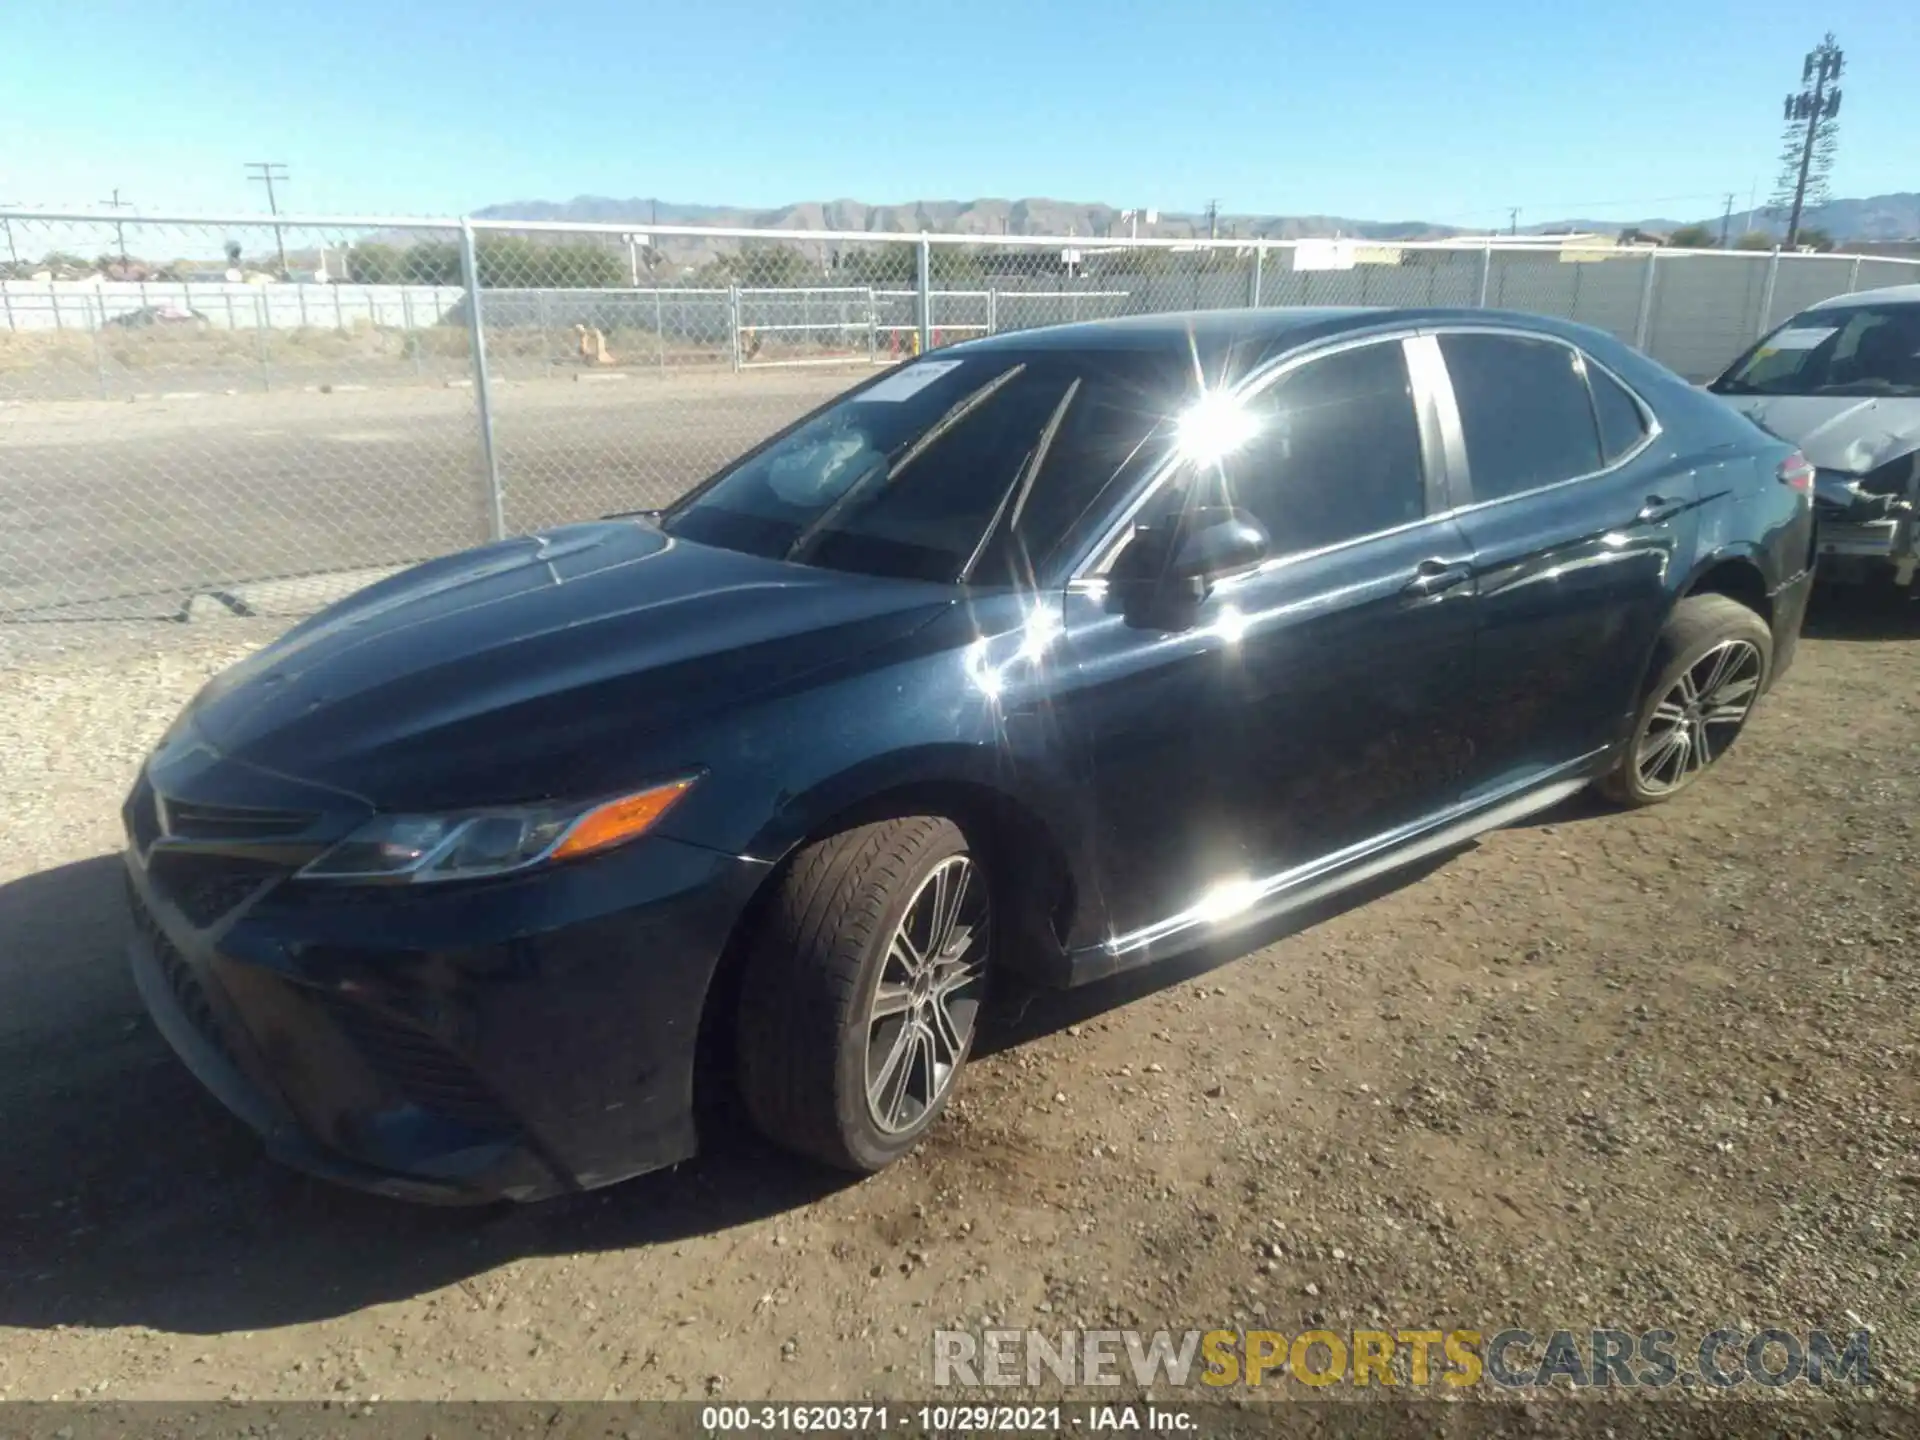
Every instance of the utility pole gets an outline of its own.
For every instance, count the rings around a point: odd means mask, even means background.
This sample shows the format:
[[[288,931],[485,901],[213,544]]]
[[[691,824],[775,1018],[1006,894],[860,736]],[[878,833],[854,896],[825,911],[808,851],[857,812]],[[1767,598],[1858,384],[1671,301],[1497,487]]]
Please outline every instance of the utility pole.
[[[271,214],[277,218],[278,213],[275,183],[289,180],[285,164],[279,162],[246,162],[246,168],[253,173],[248,177],[252,182],[264,183]],[[276,222],[274,229],[281,279],[285,280],[289,276],[282,228]]]
[[[1724,207],[1723,220],[1720,235],[1720,248],[1724,250],[1729,248],[1729,243],[1731,211],[1735,196],[1731,191],[1724,196]]]
[[[1205,213],[1208,225],[1208,237],[1210,241],[1218,238],[1218,223],[1219,201],[1211,198],[1207,203]]]
[[[116,240],[119,259],[123,272],[127,269],[129,263],[125,243],[123,222],[116,220]],[[122,201],[120,188],[115,187],[112,193],[112,198],[100,203],[115,211],[131,207],[131,202]]]
[[[1509,207],[1509,236],[1517,235],[1517,218],[1520,211],[1520,207]]]
[[[1784,98],[1783,118],[1788,124],[1783,166],[1793,167],[1797,149],[1797,168],[1782,168],[1780,201],[1787,196],[1791,174],[1790,205],[1784,248],[1790,251],[1796,248],[1805,205],[1811,192],[1816,204],[1825,199],[1825,173],[1831,162],[1837,112],[1841,101],[1841,92],[1835,85],[1843,70],[1845,60],[1830,31],[1819,46],[1804,57],[1801,90]]]
[[[0,218],[0,230],[4,231],[11,266],[17,272],[20,263],[10,218]],[[0,210],[18,202],[14,201],[0,201]]]

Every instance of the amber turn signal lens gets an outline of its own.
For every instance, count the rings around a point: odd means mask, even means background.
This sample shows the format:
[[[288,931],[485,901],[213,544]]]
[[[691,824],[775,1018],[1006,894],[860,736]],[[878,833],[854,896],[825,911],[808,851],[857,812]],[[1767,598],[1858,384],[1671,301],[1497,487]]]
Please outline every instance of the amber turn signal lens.
[[[561,860],[595,852],[640,836],[650,829],[693,784],[692,778],[678,780],[608,802],[586,813],[573,827],[548,858]]]

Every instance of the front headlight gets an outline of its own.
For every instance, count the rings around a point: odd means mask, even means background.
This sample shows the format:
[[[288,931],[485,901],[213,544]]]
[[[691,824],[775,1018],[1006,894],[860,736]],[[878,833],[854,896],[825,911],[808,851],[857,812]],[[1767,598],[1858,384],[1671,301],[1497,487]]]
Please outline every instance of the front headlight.
[[[378,815],[299,871],[302,878],[413,883],[483,878],[597,852],[646,834],[693,783],[694,777],[683,777],[639,792],[586,804],[507,807],[442,815]]]

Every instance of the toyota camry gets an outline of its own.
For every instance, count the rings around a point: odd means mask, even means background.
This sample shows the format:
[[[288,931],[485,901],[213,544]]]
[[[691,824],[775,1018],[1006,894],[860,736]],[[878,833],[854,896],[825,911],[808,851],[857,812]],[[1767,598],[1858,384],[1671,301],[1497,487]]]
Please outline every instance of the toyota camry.
[[[1627,807],[1669,801],[1721,760],[1792,657],[1810,579],[1812,470],[1788,445],[1600,331],[1516,314],[1352,309],[1172,314],[1006,335],[948,347],[870,377],[661,509],[546,531],[420,565],[346,599],[211,681],[144,764],[125,806],[136,981],[161,1031],[207,1087],[293,1165],[384,1193],[438,1200],[528,1199],[617,1181],[693,1154],[710,1098],[725,1096],[779,1145],[856,1173],[879,1169],[915,1145],[951,1098],[995,984],[1079,986],[1295,909],[1596,786]]]

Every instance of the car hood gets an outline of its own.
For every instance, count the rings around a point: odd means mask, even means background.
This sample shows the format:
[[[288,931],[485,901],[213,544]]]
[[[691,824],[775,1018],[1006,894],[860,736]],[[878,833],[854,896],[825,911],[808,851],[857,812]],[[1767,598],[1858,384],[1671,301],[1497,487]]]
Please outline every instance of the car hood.
[[[1903,397],[1726,395],[1722,396],[1752,420],[1799,449],[1813,466],[1852,475],[1864,475],[1889,461],[1920,448],[1920,399]]]
[[[848,661],[920,627],[953,601],[946,587],[824,571],[687,543],[636,520],[568,527],[437,560],[392,577],[317,615],[210,683],[189,709],[189,723],[215,752],[251,766],[325,785],[385,809],[437,809],[571,794],[618,777],[623,759],[645,765],[637,742]]]

